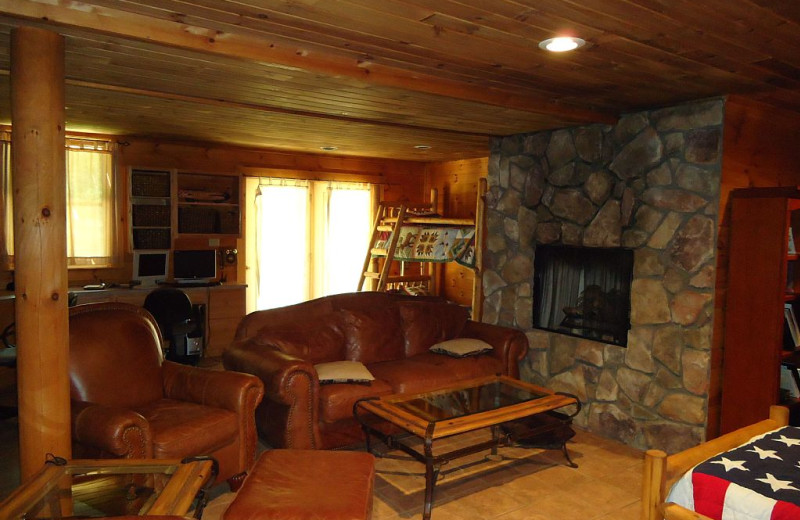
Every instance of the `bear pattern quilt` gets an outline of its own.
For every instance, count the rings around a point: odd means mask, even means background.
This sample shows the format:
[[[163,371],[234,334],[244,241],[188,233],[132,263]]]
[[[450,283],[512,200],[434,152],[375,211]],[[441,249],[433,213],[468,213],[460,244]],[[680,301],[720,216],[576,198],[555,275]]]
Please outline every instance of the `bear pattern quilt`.
[[[431,262],[456,262],[467,267],[473,267],[475,263],[474,251],[475,243],[475,229],[470,227],[444,227],[402,226],[395,252],[394,259],[404,261]],[[391,232],[381,232],[375,247],[384,249],[388,248],[388,244],[391,237]]]

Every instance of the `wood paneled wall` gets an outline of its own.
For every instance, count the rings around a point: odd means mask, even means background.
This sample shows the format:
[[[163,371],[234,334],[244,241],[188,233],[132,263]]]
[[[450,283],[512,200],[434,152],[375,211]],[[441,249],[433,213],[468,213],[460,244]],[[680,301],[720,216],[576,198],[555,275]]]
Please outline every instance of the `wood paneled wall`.
[[[720,199],[720,222],[718,232],[717,276],[716,283],[713,342],[711,356],[711,363],[707,439],[718,436],[721,399],[721,380],[724,343],[724,325],[728,278],[728,256],[730,209],[728,202],[731,190],[742,187],[785,186],[800,184],[800,139],[797,134],[800,127],[800,116],[780,111],[742,96],[729,96],[726,103],[723,144],[722,173]],[[759,283],[755,277],[752,283]]]
[[[455,217],[474,218],[477,200],[478,179],[487,177],[488,167],[488,158],[483,158],[435,163],[429,164],[428,169],[430,186],[438,191],[437,207],[442,214]],[[455,263],[441,264],[441,275],[440,294],[449,299],[464,305],[471,305],[472,301],[473,272],[469,269]]]
[[[358,181],[382,184],[385,200],[427,200],[426,163],[420,162],[330,156],[311,154],[297,154],[222,145],[120,137],[118,169],[120,182],[119,188],[122,192],[119,225],[128,230],[128,167],[163,168],[205,173],[240,175],[244,172],[255,175],[265,169],[289,177]],[[128,232],[123,232],[122,237],[125,254],[124,265],[114,269],[70,270],[70,285],[80,285],[93,281],[126,281],[130,279],[132,268]],[[239,261],[236,266],[226,268],[225,275],[229,282],[244,280],[244,261]],[[220,247],[235,247],[244,259],[245,240],[221,240]],[[205,239],[181,238],[178,244],[182,247],[207,247]],[[243,218],[247,218],[246,203],[243,209]]]

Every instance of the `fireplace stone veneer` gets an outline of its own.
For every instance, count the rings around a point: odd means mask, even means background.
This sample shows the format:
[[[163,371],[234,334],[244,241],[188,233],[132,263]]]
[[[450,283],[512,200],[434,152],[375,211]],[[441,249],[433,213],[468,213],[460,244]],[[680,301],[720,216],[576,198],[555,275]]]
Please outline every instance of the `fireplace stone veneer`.
[[[642,449],[656,448],[674,452],[699,443],[705,435],[713,313],[722,131],[724,100],[714,99],[626,115],[614,126],[596,125],[493,138],[489,163],[483,321],[525,330],[532,348],[521,366],[522,379],[577,395],[585,405],[575,424]],[[634,250],[633,280],[631,286],[631,324],[627,348],[540,330],[533,330],[533,258],[536,244],[557,244],[593,247],[626,247]]]

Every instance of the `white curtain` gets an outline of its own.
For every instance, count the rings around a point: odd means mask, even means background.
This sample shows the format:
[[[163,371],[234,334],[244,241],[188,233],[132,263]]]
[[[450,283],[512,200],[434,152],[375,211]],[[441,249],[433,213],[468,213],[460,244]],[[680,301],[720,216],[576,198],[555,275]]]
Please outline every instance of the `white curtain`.
[[[307,181],[285,181],[264,179],[257,189],[255,198],[256,220],[255,268],[256,284],[256,309],[268,309],[302,302],[309,298],[309,279],[308,275],[309,257],[309,186]]]
[[[317,279],[320,283],[316,284],[314,297],[355,291],[360,277],[371,231],[371,202],[370,187],[364,184],[348,183],[329,183],[324,192],[323,202],[325,218],[323,240],[321,247],[322,252],[321,273]]]
[[[0,216],[3,220],[2,233],[2,241],[0,255],[0,261],[4,268],[10,268],[13,263],[13,212],[12,195],[11,172],[11,149],[10,132],[0,131],[0,195],[1,197],[0,204],[1,209]]]
[[[114,144],[110,141],[86,139],[66,138],[67,257],[69,266],[85,266],[94,267],[111,265],[116,261],[115,254],[117,248]],[[3,240],[2,258],[6,267],[12,267],[14,250],[12,179],[10,149],[11,132],[1,131],[0,136],[0,190],[2,194]]]
[[[112,265],[115,240],[115,231],[114,164],[112,151],[104,146],[98,149],[93,141],[84,142],[69,140],[66,154],[67,167],[67,255],[69,259],[69,265],[96,266]]]
[[[356,290],[367,249],[370,235],[375,194],[373,185],[362,183],[294,180],[267,178],[248,180],[247,192],[253,201],[254,225],[248,231],[248,241],[254,245],[248,255],[248,286],[253,288],[248,299],[248,312],[288,305],[323,296]]]

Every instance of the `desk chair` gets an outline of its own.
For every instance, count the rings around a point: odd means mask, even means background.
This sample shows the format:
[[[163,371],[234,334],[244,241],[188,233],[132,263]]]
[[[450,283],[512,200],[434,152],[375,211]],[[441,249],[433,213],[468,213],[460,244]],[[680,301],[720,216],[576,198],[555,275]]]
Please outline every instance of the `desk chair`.
[[[167,359],[184,364],[197,364],[202,354],[203,336],[199,318],[195,315],[191,301],[186,293],[179,289],[170,287],[161,287],[150,292],[145,299],[144,308],[150,312],[155,319],[164,340],[168,343],[167,354]]]

